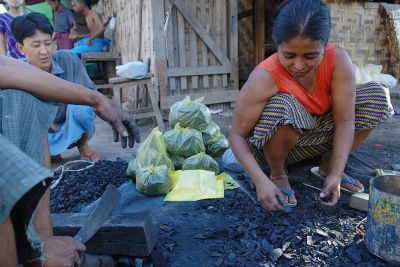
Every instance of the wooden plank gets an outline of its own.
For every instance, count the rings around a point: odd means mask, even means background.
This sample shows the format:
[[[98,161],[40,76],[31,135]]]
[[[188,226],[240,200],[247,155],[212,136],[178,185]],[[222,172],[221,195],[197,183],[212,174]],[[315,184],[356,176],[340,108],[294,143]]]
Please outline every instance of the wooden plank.
[[[215,42],[216,40],[216,44],[219,48],[218,44],[217,31],[219,27],[217,24],[216,18],[219,7],[216,5],[218,1],[213,0],[209,2],[208,20],[209,30],[208,28],[209,35]],[[210,65],[215,66],[220,65],[217,63],[219,63],[213,52],[209,50],[210,51],[211,55],[209,53],[210,61]],[[212,78],[212,87],[215,88],[219,87],[219,76],[217,75],[213,75]],[[222,50],[221,51],[223,54]]]
[[[189,56],[190,54],[189,61],[189,66],[193,67],[197,67],[198,66],[197,53],[197,34],[189,24],[189,35],[190,39],[189,46]],[[191,84],[192,92],[196,91],[198,88],[198,77],[197,75],[193,75],[191,80]],[[197,7],[196,1],[188,1],[189,7],[193,12],[196,16],[196,5]]]
[[[206,45],[202,40],[201,42],[201,46],[202,62],[202,66],[207,66],[209,65],[208,58],[208,49]],[[206,24],[206,5],[204,0],[200,0],[200,15],[199,19],[200,19],[202,24]],[[209,82],[209,76],[206,75],[202,77],[203,86],[203,90],[204,88],[208,88],[210,87]]]
[[[170,0],[166,0],[165,12],[166,12],[170,12],[167,28],[166,47],[167,45],[167,65],[168,63],[166,70],[168,71],[169,68],[172,68],[176,66],[175,64],[175,60],[177,59],[174,54],[174,50],[177,48],[174,45],[176,42],[174,38],[173,37],[173,28],[176,24],[172,23],[175,21],[174,18],[173,11],[172,9],[176,9],[172,7],[171,12],[170,8],[172,4]],[[175,82],[176,78],[174,77],[171,78],[167,73],[165,75],[168,80],[168,87],[169,91],[173,91],[176,90],[176,84]]]
[[[254,3],[254,18],[253,22],[255,41],[254,46],[255,44],[254,50],[255,52],[254,65],[256,65],[264,59],[265,55],[265,13],[264,0],[255,0]]]
[[[182,69],[182,67],[186,67],[186,54],[185,33],[185,22],[183,16],[180,12],[177,12],[177,16],[178,36],[179,59],[179,65]],[[187,78],[185,77],[181,77],[180,80],[181,93],[185,93],[183,91],[187,89]]]
[[[231,72],[232,71],[230,67],[220,66],[211,66],[207,67],[196,67],[176,68],[168,68],[166,71],[166,75],[169,77],[180,76],[184,76],[201,75],[222,74],[226,74]]]
[[[164,21],[164,12],[163,14],[164,8],[164,1],[156,0],[151,0],[152,20],[153,37],[154,49],[154,59],[156,76],[158,80],[160,95],[166,95],[167,88],[166,87],[166,79],[164,73],[166,66],[166,53],[165,48],[164,39],[161,33],[163,33]]]
[[[239,71],[238,48],[238,16],[237,18],[238,10],[238,5],[236,0],[230,0],[230,33],[229,37],[230,45],[230,55],[232,70],[232,72],[230,76],[230,79],[233,83],[233,87],[238,90],[239,88]]]
[[[156,99],[151,81],[149,79],[146,85],[148,95],[150,99],[151,106],[154,112],[154,115],[156,118],[157,123],[161,132],[164,132],[165,130],[165,125],[164,125],[160,110],[158,105],[158,101]]]
[[[227,12],[229,15],[229,10],[226,2],[230,0],[223,0],[225,1],[220,1],[221,5],[220,8],[221,10],[219,19],[219,24],[221,25],[220,44],[223,52],[228,56],[228,49],[227,28],[228,30],[227,23],[228,23],[227,18]],[[222,86],[227,88],[228,84],[228,78],[226,74],[222,75]]]
[[[243,11],[238,14],[238,19],[240,19],[254,15],[253,14],[253,9],[248,9],[250,10]]]
[[[110,78],[109,81],[110,84],[116,84],[130,82],[136,82],[138,83],[134,85],[144,84],[146,81],[146,79],[149,79],[155,76],[153,75],[155,74],[149,73],[143,78],[141,79],[130,79],[118,77]]]
[[[86,252],[93,254],[104,255],[146,256],[150,255],[157,240],[158,229],[149,212],[139,212],[137,213],[120,213],[112,214],[112,217],[104,223],[97,233],[86,243]],[[60,214],[52,214],[53,229],[55,235],[68,236],[74,236],[86,222],[89,216],[89,213],[76,213],[74,214],[66,213]]]
[[[100,61],[119,60],[120,58],[120,56],[118,52],[83,52],[85,53],[81,53],[81,60],[88,61]]]
[[[115,104],[116,104],[121,107],[122,106],[121,95],[121,87],[117,86],[113,86],[113,98],[112,98]]]
[[[213,39],[211,38],[206,30],[200,22],[195,16],[192,11],[185,7],[183,0],[174,0],[174,4],[185,18],[191,25],[196,32],[201,37],[208,47],[217,58],[223,65],[228,65],[230,64],[229,60],[223,52],[217,45]],[[210,13],[214,12],[210,9]]]
[[[205,105],[224,103],[235,102],[239,94],[239,90],[234,90],[234,88],[220,88],[221,91],[215,92],[208,92],[200,93],[188,94],[191,98],[192,99],[196,99],[204,96],[205,98],[203,102]],[[161,99],[161,109],[169,109],[174,103],[183,99],[187,96],[185,95],[178,95],[176,96],[166,96]]]

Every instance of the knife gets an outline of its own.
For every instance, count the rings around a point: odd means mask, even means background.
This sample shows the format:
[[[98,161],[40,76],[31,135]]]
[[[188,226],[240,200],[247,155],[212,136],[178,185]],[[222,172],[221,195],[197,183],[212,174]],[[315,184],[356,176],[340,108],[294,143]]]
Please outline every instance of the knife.
[[[109,184],[102,196],[99,202],[93,211],[92,211],[84,225],[73,238],[83,243],[86,243],[99,229],[108,218],[111,214],[113,209],[119,201],[121,196],[120,193],[114,185]]]

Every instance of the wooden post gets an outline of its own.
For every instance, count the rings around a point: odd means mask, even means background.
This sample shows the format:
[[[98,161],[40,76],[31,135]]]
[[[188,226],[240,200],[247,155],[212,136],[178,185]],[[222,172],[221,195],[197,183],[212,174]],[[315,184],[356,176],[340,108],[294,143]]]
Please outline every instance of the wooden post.
[[[254,45],[255,49],[254,48],[255,53],[254,64],[255,66],[264,59],[265,55],[265,15],[264,0],[253,0],[253,7],[254,13],[253,24],[255,41]]]
[[[238,90],[239,88],[239,73],[238,46],[238,5],[236,0],[231,0],[230,3],[230,38],[231,48],[230,52],[231,54],[230,56],[232,67],[230,78],[231,81],[233,81],[233,85],[234,89]]]
[[[164,25],[164,0],[151,0],[152,19],[153,25],[152,30],[153,28],[153,38],[155,53],[155,60],[156,76],[157,76],[160,88],[159,93],[160,91],[160,102],[162,99],[162,97],[166,95],[167,89],[166,82],[168,78],[165,74],[166,62],[166,54],[163,33],[164,35],[164,29],[163,31]]]

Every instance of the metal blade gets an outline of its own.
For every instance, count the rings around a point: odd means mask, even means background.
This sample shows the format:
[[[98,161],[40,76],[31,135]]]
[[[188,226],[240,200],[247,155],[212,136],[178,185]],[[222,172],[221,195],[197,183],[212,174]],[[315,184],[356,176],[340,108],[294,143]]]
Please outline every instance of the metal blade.
[[[120,193],[114,185],[110,184],[107,188],[99,202],[95,208],[91,213],[85,224],[73,238],[85,244],[98,230],[109,217],[111,214],[113,209],[120,199]]]

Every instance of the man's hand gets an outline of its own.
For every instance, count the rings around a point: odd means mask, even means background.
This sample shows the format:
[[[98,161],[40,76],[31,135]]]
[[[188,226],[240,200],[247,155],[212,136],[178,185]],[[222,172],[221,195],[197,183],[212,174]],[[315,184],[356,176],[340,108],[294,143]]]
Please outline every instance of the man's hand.
[[[91,46],[92,44],[92,42],[89,38],[86,42],[86,45]]]
[[[328,175],[325,179],[323,188],[319,196],[320,198],[320,203],[325,206],[332,207],[336,205],[340,197],[340,186],[341,178],[336,176],[332,176]],[[325,200],[323,199],[327,197],[331,199],[327,201]]]
[[[283,194],[282,194],[277,186],[266,177],[262,180],[263,182],[256,185],[257,199],[260,204],[262,208],[268,211],[281,210],[284,208],[280,203],[285,203]]]
[[[49,267],[62,267],[81,266],[81,259],[78,252],[84,252],[86,249],[85,245],[78,241],[70,237],[64,236],[51,236],[43,239],[43,258],[44,258],[42,266]]]
[[[140,135],[139,130],[133,118],[129,117],[128,113],[114,103],[110,101],[103,95],[99,93],[100,97],[100,100],[96,106],[94,106],[94,110],[99,117],[110,124],[113,130],[114,142],[118,142],[121,136],[121,144],[122,148],[126,148],[128,143],[129,147],[133,149],[135,141],[140,144]]]

